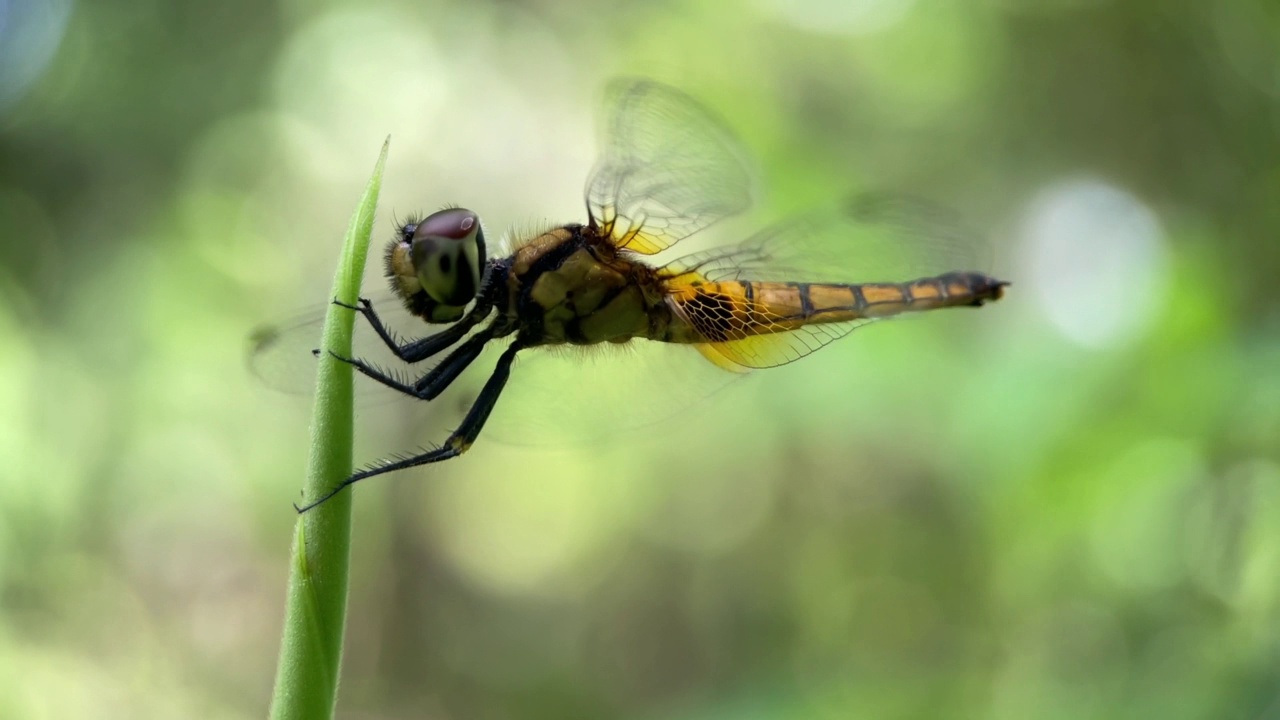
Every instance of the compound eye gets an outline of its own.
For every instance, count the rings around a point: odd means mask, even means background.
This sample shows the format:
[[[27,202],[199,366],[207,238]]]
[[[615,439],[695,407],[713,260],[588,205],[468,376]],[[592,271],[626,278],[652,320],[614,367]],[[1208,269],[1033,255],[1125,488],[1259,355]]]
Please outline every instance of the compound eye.
[[[478,217],[471,211],[461,208],[450,208],[432,214],[419,223],[414,232],[415,237],[431,236],[461,241],[471,239],[479,225]]]
[[[483,253],[479,218],[471,211],[460,208],[452,208],[432,214],[418,224],[412,233],[410,257],[422,288],[436,303],[458,307],[466,305],[478,292]]]

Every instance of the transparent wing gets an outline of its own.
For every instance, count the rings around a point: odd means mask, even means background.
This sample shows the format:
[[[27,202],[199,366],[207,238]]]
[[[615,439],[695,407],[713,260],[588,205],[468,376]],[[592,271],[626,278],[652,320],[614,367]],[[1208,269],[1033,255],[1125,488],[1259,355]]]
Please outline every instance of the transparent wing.
[[[571,447],[619,438],[705,403],[706,399],[738,379],[705,362],[694,347],[637,340],[624,347],[609,345],[574,349],[539,347],[521,352],[508,383],[482,434],[480,444],[495,442],[520,446]],[[479,358],[435,401],[425,402],[405,396],[357,374],[355,384],[357,406],[361,411],[361,425],[371,428],[394,428],[404,447],[388,444],[386,429],[372,433],[379,453],[399,452],[440,443],[465,415],[510,339],[493,340]],[[311,351],[319,344],[324,311],[299,315],[290,322],[263,325],[250,340],[249,368],[262,385],[304,400],[314,394],[316,360]],[[415,377],[430,369],[434,360],[409,366],[393,357],[360,318],[356,318],[356,354],[401,377]]]
[[[317,362],[314,352],[319,347],[328,305],[323,304],[316,308],[259,325],[249,334],[246,362],[249,371],[265,387],[291,395],[310,396],[315,390]],[[391,331],[404,339],[413,339],[438,332],[448,326],[428,324],[410,314],[390,290],[364,295],[371,300],[379,315]],[[362,317],[357,317],[353,333],[353,354],[380,368],[402,375],[408,375],[408,369],[369,327]],[[395,392],[376,383],[356,383],[356,392],[360,406],[375,405],[391,401],[398,396]],[[425,372],[435,364],[429,361],[414,366],[413,372]]]
[[[675,277],[682,273],[696,274],[709,281],[738,280],[827,283],[901,282],[957,271],[988,271],[993,263],[993,253],[988,241],[966,227],[959,215],[943,206],[919,198],[883,192],[855,194],[840,205],[789,218],[763,230],[739,244],[715,248],[678,258],[665,266]]]
[[[586,189],[587,206],[593,223],[603,228],[619,247],[642,254],[654,254],[726,217],[743,212],[753,204],[756,174],[747,154],[724,123],[686,94],[664,85],[641,79],[625,79],[612,82],[607,89],[602,129],[602,154],[589,178]]]
[[[730,394],[745,376],[728,373],[706,362],[692,346],[635,340],[625,345],[604,344],[587,347],[535,347],[521,353],[479,442],[498,442],[516,446],[571,447],[625,440],[629,435],[683,415],[714,411],[720,397]],[[505,344],[494,343],[450,392],[466,401],[474,397]]]
[[[508,384],[485,428],[481,442],[564,447],[614,438],[673,416],[696,405],[736,379],[704,362],[693,347],[637,341],[628,345],[584,348],[534,348],[521,353]],[[355,379],[356,406],[362,410],[362,426],[395,428],[394,436],[408,439],[403,448],[391,446],[383,436],[373,441],[384,452],[402,451],[439,442],[462,420],[510,339],[492,341],[478,359],[436,401],[424,402],[405,396],[358,374]],[[317,365],[313,350],[319,346],[327,306],[260,325],[250,335],[246,360],[249,371],[262,386],[304,400],[314,395]],[[417,378],[448,354],[412,366],[397,360],[361,317],[355,318],[353,354],[401,378]],[[406,338],[416,338],[444,327],[428,325],[407,312],[391,292],[367,294],[389,328]]]
[[[668,265],[675,285],[727,281],[751,281],[852,284],[874,282],[902,282],[958,271],[986,271],[993,260],[989,244],[964,228],[958,216],[942,207],[920,199],[883,193],[858,195],[840,206],[784,221],[735,246],[710,250],[682,258]],[[725,317],[723,303],[690,303],[682,307],[695,327],[715,328],[726,340],[697,346],[707,359],[726,370],[739,371],[780,366],[804,357],[876,319],[806,325],[792,330],[776,331],[786,318],[802,311],[798,306],[784,316],[758,307]]]
[[[776,367],[796,361],[822,348],[858,328],[871,323],[873,319],[863,319],[845,322],[810,325],[783,332],[764,334],[754,327],[738,328],[728,340],[696,345],[697,349],[716,366],[734,372],[745,372],[750,370]],[[760,323],[766,325],[774,320],[766,317]]]

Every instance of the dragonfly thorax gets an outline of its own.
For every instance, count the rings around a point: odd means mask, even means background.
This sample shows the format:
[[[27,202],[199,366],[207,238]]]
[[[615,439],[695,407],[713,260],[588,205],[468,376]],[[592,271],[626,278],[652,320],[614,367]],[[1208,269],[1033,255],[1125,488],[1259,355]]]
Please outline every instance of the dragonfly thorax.
[[[655,324],[661,324],[666,312],[653,270],[647,266],[622,256],[590,227],[570,225],[542,234],[519,249],[512,258],[509,272],[510,312],[517,317],[525,336],[536,344],[564,344],[587,345],[606,342],[621,343],[636,337],[651,337]]]

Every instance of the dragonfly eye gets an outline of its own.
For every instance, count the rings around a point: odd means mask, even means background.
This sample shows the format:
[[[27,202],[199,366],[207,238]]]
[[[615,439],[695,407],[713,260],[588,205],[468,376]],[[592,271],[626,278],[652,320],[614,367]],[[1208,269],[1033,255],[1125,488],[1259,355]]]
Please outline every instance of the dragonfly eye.
[[[410,230],[407,224],[403,230],[408,234],[411,247],[410,255],[414,270],[423,289],[432,299],[441,304],[451,306],[464,306],[474,298],[479,289],[482,265],[485,261],[484,237],[478,217],[473,212],[460,208],[451,208],[431,214]]]

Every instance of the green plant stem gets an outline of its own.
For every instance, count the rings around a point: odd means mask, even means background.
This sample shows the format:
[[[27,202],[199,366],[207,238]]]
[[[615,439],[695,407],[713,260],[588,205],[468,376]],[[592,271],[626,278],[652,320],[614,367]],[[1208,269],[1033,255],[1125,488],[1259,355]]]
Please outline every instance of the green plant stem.
[[[343,492],[297,518],[284,627],[271,708],[271,718],[318,720],[332,718],[335,707],[342,653],[348,585],[352,505],[350,492]],[[326,316],[320,355],[309,464],[303,499],[318,497],[351,474],[354,443],[353,368],[334,359],[328,352],[351,356],[354,312],[331,305]],[[389,142],[389,137],[383,146],[371,178],[346,233],[342,257],[335,276],[333,297],[353,306],[358,299]]]

